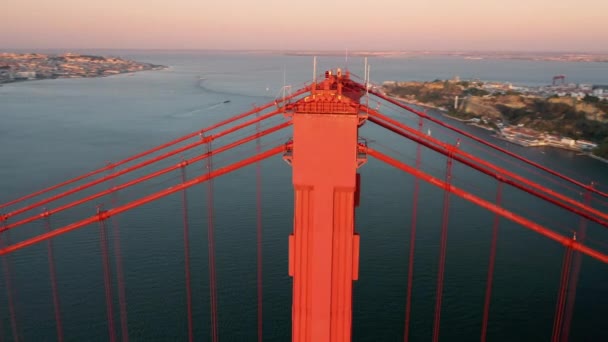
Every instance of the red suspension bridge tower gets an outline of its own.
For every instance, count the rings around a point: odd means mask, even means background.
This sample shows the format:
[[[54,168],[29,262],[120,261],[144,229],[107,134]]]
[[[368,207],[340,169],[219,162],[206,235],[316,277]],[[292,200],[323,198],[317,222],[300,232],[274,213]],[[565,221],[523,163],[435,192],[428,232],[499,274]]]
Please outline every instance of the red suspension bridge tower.
[[[358,146],[358,127],[364,123],[365,117],[360,112],[359,100],[363,93],[351,80],[338,69],[337,74],[333,76],[330,71],[322,82],[313,84],[309,95],[299,100],[291,106],[294,127],[293,148],[286,157],[293,167],[293,182],[295,195],[294,230],[289,239],[289,274],[293,276],[292,337],[294,341],[351,341],[352,293],[352,282],[358,278],[359,238],[354,231],[354,213],[359,194],[357,169],[364,161]]]

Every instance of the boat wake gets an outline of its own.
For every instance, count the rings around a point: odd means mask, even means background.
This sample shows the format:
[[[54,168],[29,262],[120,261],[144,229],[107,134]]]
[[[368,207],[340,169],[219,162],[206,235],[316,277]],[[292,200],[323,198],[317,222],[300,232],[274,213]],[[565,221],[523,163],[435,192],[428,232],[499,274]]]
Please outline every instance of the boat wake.
[[[212,110],[227,104],[230,103],[230,100],[225,100],[225,101],[209,104],[209,105],[193,109],[183,112],[170,114],[168,117],[181,119],[184,118],[189,118],[194,117],[200,115],[208,114]]]
[[[208,78],[202,77],[201,75],[197,81],[196,87],[200,89],[204,92],[210,94],[228,96],[238,96],[248,98],[263,99],[267,102],[272,100],[275,98],[265,95],[254,95],[236,92],[231,92],[224,90],[214,89],[208,86]]]

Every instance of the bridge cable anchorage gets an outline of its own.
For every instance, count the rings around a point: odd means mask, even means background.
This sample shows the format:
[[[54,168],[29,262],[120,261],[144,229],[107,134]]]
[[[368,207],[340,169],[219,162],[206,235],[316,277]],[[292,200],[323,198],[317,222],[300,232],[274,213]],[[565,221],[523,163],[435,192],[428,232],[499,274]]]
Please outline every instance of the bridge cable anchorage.
[[[480,158],[458,149],[453,158],[461,163],[485,174],[498,179],[506,184],[510,185],[550,203],[579,215],[608,228],[608,214],[586,205],[554,191],[550,189],[490,163]],[[441,154],[447,155],[452,148],[452,146],[430,136],[422,136],[415,130],[373,110],[370,110],[370,116],[367,120],[415,142],[417,142]]]
[[[265,159],[285,152],[285,145],[281,144],[265,151],[260,154],[246,158],[212,172],[210,175],[206,173],[187,181],[185,184],[180,184],[161,190],[107,211],[100,212],[94,215],[55,229],[51,232],[38,235],[28,239],[12,244],[0,248],[0,256],[10,254],[16,251],[56,237],[81,228],[93,223],[101,221],[113,216],[126,212],[143,205],[178,192],[185,189],[207,181],[208,179],[218,177],[229,173],[246,166],[253,164],[259,160]]]
[[[256,193],[257,215],[257,233],[256,231],[257,242],[257,307],[258,342],[263,342],[263,253],[262,244],[263,240],[262,211],[262,196],[261,163],[259,160],[256,164]],[[256,132],[257,136],[256,143],[256,152],[257,154],[261,153],[261,138],[259,134],[260,130],[260,121],[256,125]]]
[[[569,285],[568,286],[568,295],[565,312],[563,329],[561,336],[563,342],[568,341],[573,314],[579,277],[580,275],[580,269],[582,261],[582,256],[580,252],[575,252],[573,256],[573,267]],[[585,242],[588,220],[581,218],[579,225],[578,233],[575,233],[575,239],[581,243]],[[586,191],[584,195],[584,200],[587,205],[590,205],[592,199],[592,195],[590,191]],[[592,187],[596,184],[592,182],[591,185]]]
[[[212,158],[213,154],[212,143],[209,139],[207,143],[207,151],[206,166],[209,179],[207,182],[208,197],[207,195],[208,207],[208,254],[210,290],[211,325],[211,337],[213,342],[217,342],[219,333],[218,332],[217,309],[217,294],[216,281],[215,258],[215,248],[214,227],[213,182],[211,175],[213,168]]]
[[[186,287],[187,322],[188,336],[188,341],[193,342],[193,328],[192,305],[191,277],[190,262],[189,229],[187,189],[182,189],[182,203],[183,209],[182,213],[183,219],[183,232],[184,254],[185,283]],[[182,184],[186,182],[187,178],[186,173],[186,164],[181,167],[181,174]]]
[[[219,122],[206,128],[186,135],[127,158],[115,163],[111,164],[111,167],[118,167],[162,150],[211,131],[230,124],[247,117],[270,108],[274,106],[277,101],[283,101],[279,99],[262,106],[254,108],[251,110]],[[0,204],[0,209],[7,207],[44,194],[79,181],[110,170],[110,164],[106,166],[66,181],[8,202]],[[285,98],[285,100],[290,100],[307,92],[310,90],[310,86],[306,86],[299,89]]]
[[[103,275],[104,281],[105,295],[107,314],[109,341],[114,342],[116,341],[116,334],[114,320],[113,300],[111,278],[111,271],[109,259],[107,234],[106,221],[108,217],[105,211],[101,209],[101,206],[98,206],[97,211],[99,225],[100,239],[100,246],[102,257]]]
[[[485,295],[483,316],[482,323],[481,336],[480,340],[483,342],[486,341],[487,335],[487,329],[490,309],[492,288],[493,286],[494,273],[497,250],[497,243],[499,230],[500,218],[500,214],[495,214],[493,225],[489,259],[487,281]],[[503,183],[499,181],[497,186],[496,199],[496,205],[499,206],[502,204],[502,199]]]
[[[445,266],[447,250],[447,244],[448,234],[450,190],[452,177],[453,157],[454,151],[460,143],[458,139],[456,146],[452,147],[447,157],[445,180],[444,186],[445,186],[443,205],[442,224],[441,231],[440,246],[439,263],[437,280],[436,301],[433,334],[433,341],[438,342],[439,340],[440,323],[442,300],[444,282]]]
[[[254,124],[262,120],[268,119],[281,113],[281,111],[273,111],[256,118],[252,119],[237,125],[230,127],[225,130],[194,142],[163,154],[149,159],[121,170],[97,179],[93,180],[60,193],[38,201],[34,203],[7,213],[4,216],[5,220],[11,217],[41,206],[53,201],[89,188],[109,180],[163,160],[198,146],[206,144],[208,140],[215,140]],[[35,218],[29,218],[8,226],[11,228],[18,224],[22,224],[22,222],[30,222],[41,217],[35,215]]]
[[[54,253],[53,250],[53,244],[52,240],[47,240],[47,255],[49,266],[49,271],[54,309],[54,313],[56,326],[57,340],[58,342],[62,342],[64,340],[63,327],[62,325],[60,300],[58,290],[56,273]],[[47,215],[44,221],[45,223],[45,228],[46,232],[52,231],[50,217]],[[48,213],[45,208],[45,213]]]
[[[467,132],[444,122],[406,105],[385,95],[380,92],[370,88],[370,93],[388,102],[408,111],[431,121],[439,125],[449,129],[486,146],[499,151],[519,160],[573,184],[590,191],[603,197],[608,199],[608,194],[574,179],[570,177],[561,174],[547,167],[545,167],[524,157],[518,155]],[[356,83],[361,89],[365,88],[362,84]]]
[[[12,276],[12,271],[10,261],[10,256],[4,255],[2,258],[2,262],[3,272],[6,289],[8,306],[10,315],[11,330],[13,337],[13,341],[18,342],[20,339],[19,328],[17,320],[17,314],[15,304],[15,300],[17,296],[16,291],[13,285]],[[0,247],[3,248],[11,244],[10,239],[9,232],[6,231],[0,234]],[[1,224],[6,225],[6,220],[3,220]]]
[[[559,342],[563,326],[563,318],[567,295],[570,272],[573,250],[570,246],[566,246],[562,266],[559,289],[556,306],[552,337],[551,342]],[[576,234],[575,232],[572,241],[576,241]]]
[[[115,262],[116,274],[118,289],[118,297],[120,313],[121,329],[122,342],[129,342],[127,306],[125,283],[122,256],[122,251],[120,235],[120,229],[117,216],[111,218],[112,225],[113,247]],[[113,208],[117,207],[118,203],[118,191],[115,191],[116,187],[116,180],[119,178],[112,178],[110,190],[112,191],[111,198],[111,203]],[[112,175],[115,171],[114,166],[108,163]]]
[[[418,200],[420,183],[418,178],[414,176],[414,185],[412,214],[410,236],[410,248],[409,253],[408,268],[406,300],[405,321],[404,338],[404,342],[408,342],[409,338],[411,307],[411,302],[413,287],[414,261],[417,223],[418,205]],[[416,154],[416,169],[421,169],[421,145],[417,143]],[[424,119],[420,116],[417,130],[422,131],[424,122]]]

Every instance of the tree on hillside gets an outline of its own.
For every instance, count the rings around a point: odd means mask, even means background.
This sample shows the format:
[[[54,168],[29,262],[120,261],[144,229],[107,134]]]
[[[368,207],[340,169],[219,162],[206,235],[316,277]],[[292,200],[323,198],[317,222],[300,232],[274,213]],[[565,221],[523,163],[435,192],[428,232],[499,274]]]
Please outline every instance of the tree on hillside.
[[[608,158],[608,138],[606,138],[597,148],[593,150],[593,154],[604,158]]]
[[[583,99],[584,102],[591,103],[599,103],[600,101],[599,97],[593,96],[586,94],[584,98]]]

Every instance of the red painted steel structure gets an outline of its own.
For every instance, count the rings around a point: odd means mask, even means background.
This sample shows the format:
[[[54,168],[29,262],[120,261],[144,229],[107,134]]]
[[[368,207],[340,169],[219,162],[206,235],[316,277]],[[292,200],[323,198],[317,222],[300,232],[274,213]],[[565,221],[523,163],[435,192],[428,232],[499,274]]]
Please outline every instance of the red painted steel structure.
[[[388,96],[374,89],[370,89],[369,93],[374,95],[381,99],[418,116],[424,119],[446,128],[463,136],[471,139],[483,145],[487,146],[508,156],[516,159],[532,166],[537,169],[545,172],[593,193],[600,195],[604,198],[608,198],[608,193],[599,190],[590,185],[583,183],[537,163],[501,147],[493,144],[472,134],[415,109]],[[364,89],[364,85],[358,84],[361,89]]]
[[[352,293],[352,282],[358,277],[359,238],[354,232],[354,215],[357,171],[358,165],[358,128],[364,118],[359,113],[359,98],[363,94],[350,84],[350,79],[338,69],[336,75],[329,74],[321,83],[312,85],[311,94],[293,104],[293,152],[290,158],[293,169],[293,182],[295,195],[294,212],[294,230],[289,239],[289,274],[293,276],[292,339],[296,341],[351,341]]]
[[[507,219],[563,245],[565,250],[552,335],[552,341],[566,340],[569,335],[581,253],[608,264],[608,255],[585,245],[586,221],[592,221],[608,228],[608,214],[590,207],[590,194],[606,198],[606,193],[550,170],[402,104],[353,80],[338,69],[336,73],[329,71],[321,81],[313,83],[288,96],[121,161],[43,190],[0,205],[0,209],[23,205],[0,216],[0,250],[7,294],[12,335],[18,341],[19,327],[13,299],[16,292],[12,283],[8,254],[46,240],[58,341],[64,339],[53,252],[52,238],[97,222],[99,227],[109,340],[118,340],[114,319],[113,296],[106,221],[113,218],[113,235],[121,326],[120,338],[128,342],[127,309],[116,215],[175,193],[182,194],[187,323],[187,338],[192,342],[194,326],[190,266],[189,228],[186,189],[204,182],[208,184],[208,234],[210,306],[210,338],[217,342],[219,335],[214,233],[213,179],[248,165],[256,164],[257,238],[257,309],[258,341],[263,340],[262,297],[263,293],[262,250],[261,160],[281,153],[292,166],[295,198],[293,234],[289,236],[289,273],[293,278],[292,341],[350,341],[351,337],[353,281],[358,279],[359,237],[355,230],[354,212],[359,203],[360,181],[357,169],[365,163],[368,155],[417,177],[414,192],[406,300],[404,340],[409,339],[418,203],[419,181],[425,181],[444,190],[443,213],[433,332],[433,340],[439,340],[449,217],[450,194],[462,198],[495,213],[482,322],[481,341],[486,339],[497,246],[499,218]],[[586,190],[586,202],[582,203],[464,151],[422,133],[424,120],[429,120]],[[579,239],[563,235],[503,207],[502,187],[505,183],[582,217]],[[412,167],[360,142],[358,129],[368,121],[417,143],[416,166]],[[455,161],[499,180],[495,204],[451,184],[451,169]],[[90,193],[25,218],[17,218],[31,210],[84,191],[104,182],[115,182],[119,176],[126,175],[204,145],[205,152],[177,163],[96,192]],[[180,172],[180,183],[120,205],[116,201],[116,192],[176,171]],[[413,129],[360,103],[361,96],[367,92],[420,116],[419,129]],[[113,207],[52,230],[49,219],[54,215],[111,194]],[[421,146],[448,156],[445,180],[434,177],[421,170]],[[212,157],[250,142],[256,142],[255,155],[217,169],[213,168]],[[12,243],[7,235],[10,230],[43,219],[47,230],[41,234]],[[263,150],[260,138],[293,125],[293,141]],[[255,133],[221,146],[215,144],[218,139],[255,125]],[[197,162],[206,162],[206,170],[191,179],[186,179],[186,167]],[[261,131],[260,123],[282,113],[288,120]],[[64,187],[80,181],[86,182],[69,190]],[[105,171],[112,173],[97,179],[90,178]],[[47,195],[30,205],[24,201]],[[177,145],[198,138],[182,146]]]

